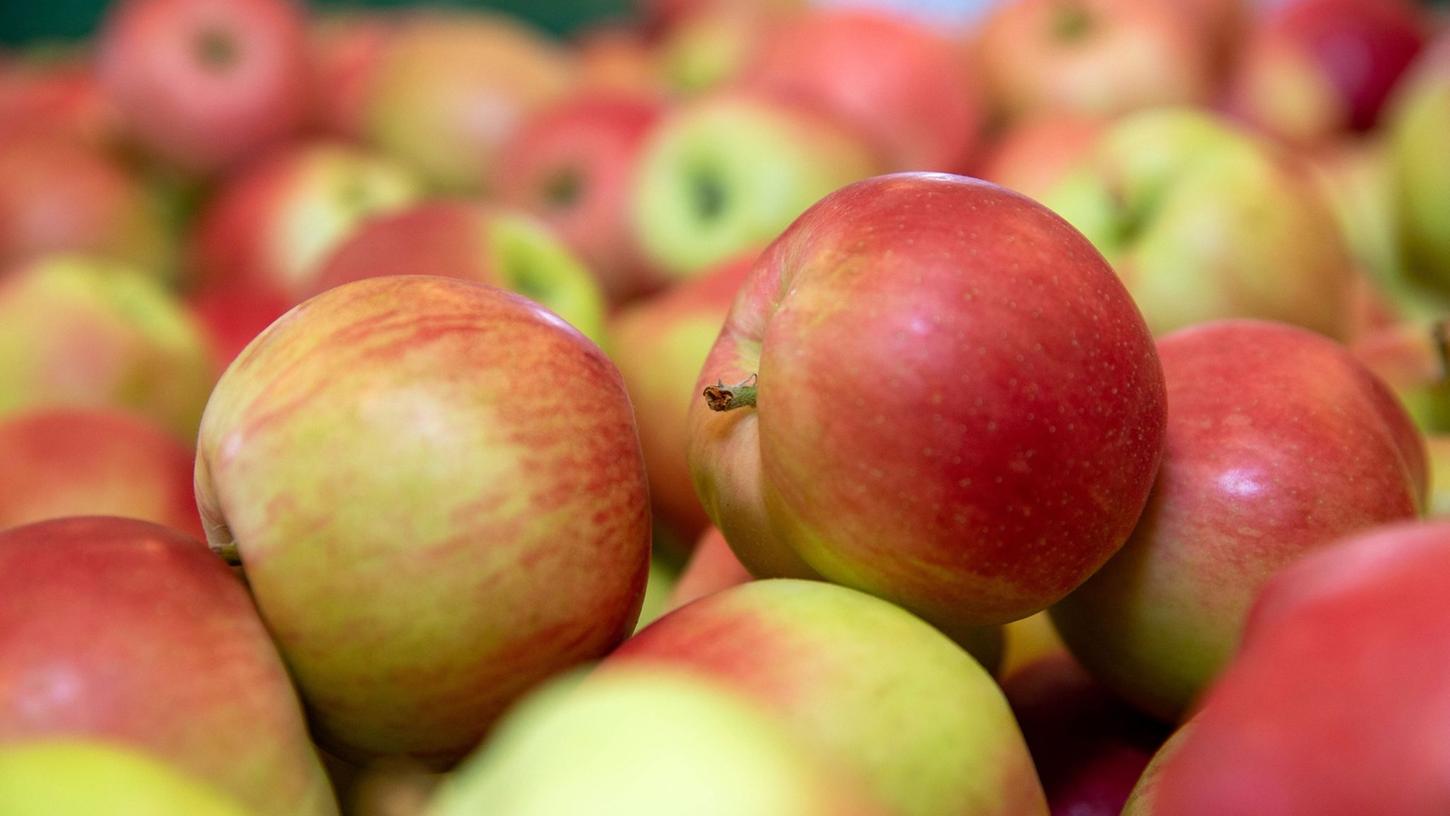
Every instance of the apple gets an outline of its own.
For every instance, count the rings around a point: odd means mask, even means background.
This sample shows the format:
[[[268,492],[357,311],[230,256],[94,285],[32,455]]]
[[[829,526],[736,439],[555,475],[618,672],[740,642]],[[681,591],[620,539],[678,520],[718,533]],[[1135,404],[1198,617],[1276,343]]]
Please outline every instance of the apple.
[[[684,670],[722,684],[759,702],[789,727],[798,738],[861,781],[877,800],[904,816],[1048,813],[1031,759],[1005,699],[985,668],[945,636],[900,608],[859,592],[820,582],[778,579],[743,584],[702,598],[663,617],[634,636],[600,665],[602,675],[621,668]]]
[[[1450,325],[1442,319],[1431,322],[1407,321],[1370,334],[1358,340],[1351,348],[1358,359],[1391,387],[1418,426],[1430,432],[1450,432],[1450,367],[1450,337],[1446,337]]]
[[[664,606],[664,612],[669,612],[687,605],[696,600],[750,581],[752,577],[734,554],[724,537],[717,528],[709,527],[699,537],[684,569],[675,583]]]
[[[1014,123],[992,146],[973,175],[1041,200],[1075,168],[1085,162],[1095,148],[1100,137],[1110,124],[1108,119],[1090,115],[1064,113],[1042,115]]]
[[[723,263],[703,276],[621,309],[610,321],[611,355],[619,367],[634,404],[654,504],[658,513],[689,537],[707,527],[710,522],[693,488],[686,458],[689,435],[688,420],[689,404],[699,396],[694,384],[735,298],[755,260],[751,254]]]
[[[781,14],[759,3],[711,2],[686,10],[658,37],[657,58],[665,84],[676,96],[689,97],[718,91],[738,81],[769,30]]]
[[[0,802],[4,802],[6,816],[93,816],[102,812],[110,816],[246,816],[249,812],[199,780],[193,779],[142,753],[108,743],[84,740],[47,740],[0,747]]]
[[[82,737],[106,740],[145,751],[217,787],[262,814],[322,816],[337,812],[321,765],[309,741],[303,713],[284,667],[241,582],[197,540],[156,524],[112,517],[84,517],[45,521],[0,532],[0,677],[5,678],[6,693],[0,696],[0,744],[44,738]]]
[[[170,272],[168,237],[158,208],[139,181],[99,150],[69,138],[46,135],[0,137],[0,270],[56,252],[88,253],[135,264],[159,277]]]
[[[1266,142],[1206,112],[1174,108],[1137,114],[1119,121],[1106,132],[1088,159],[1041,199],[1094,241],[1123,279],[1156,335],[1212,319],[1242,317],[1275,320],[1304,326],[1336,338],[1346,338],[1351,328],[1350,293],[1355,272],[1334,217],[1307,168]]]
[[[653,132],[644,149],[636,175],[630,215],[648,260],[678,279],[692,277],[735,256],[759,249],[772,240],[810,205],[841,186],[873,174],[880,167],[874,153],[861,139],[828,119],[757,96],[733,93],[702,98],[672,111]]]
[[[51,256],[0,276],[0,417],[28,409],[56,406],[109,407],[131,411],[153,420],[183,440],[192,440],[215,376],[202,333],[174,297],[157,282],[124,265],[76,256]]]
[[[658,53],[646,32],[630,25],[605,23],[591,28],[576,36],[572,44],[579,64],[580,86],[594,91],[645,96],[663,96],[667,91],[659,63]]]
[[[1009,623],[1003,629],[1003,657],[995,675],[1005,683],[1010,682],[1018,672],[1047,658],[1066,653],[1066,648],[1054,627],[1046,610]]]
[[[356,280],[389,275],[435,275],[481,282],[512,290],[546,306],[597,343],[604,335],[604,306],[601,291],[589,272],[546,226],[524,214],[462,201],[444,200],[423,203],[365,223],[321,264],[311,288],[314,293]]]
[[[1163,768],[1182,746],[1193,727],[1195,720],[1190,719],[1177,728],[1158,749],[1140,775],[1121,811],[1122,816],[1168,816],[1157,809],[1158,787],[1162,777]]]
[[[991,101],[999,117],[1013,119],[1048,113],[1114,115],[1156,106],[1207,101],[1212,89],[1213,40],[1194,27],[1182,9],[1158,0],[1002,0],[976,34],[975,54]]]
[[[0,53],[0,140],[19,135],[51,135],[61,138],[75,139],[96,146],[107,146],[119,141],[120,117],[101,90],[88,60],[80,56],[7,57]]]
[[[97,69],[103,88],[124,119],[128,132],[150,151],[166,161],[194,173],[210,173],[225,168],[296,132],[303,122],[308,101],[305,35],[299,6],[289,0],[123,0],[111,7],[99,36]]]
[[[406,168],[366,150],[335,143],[317,143],[280,150],[241,170],[210,197],[195,226],[190,263],[193,277],[191,299],[206,318],[223,317],[231,322],[208,326],[219,344],[223,367],[253,337],[309,293],[328,254],[370,218],[404,208],[422,198],[422,183]]]
[[[1423,506],[1426,484],[1426,458],[1420,436],[1389,390],[1341,345],[1302,329],[1259,321],[1220,321],[1186,329],[1163,338],[1158,346],[1167,380],[1170,410],[1164,459],[1153,494],[1130,540],[1117,555],[1051,613],[1068,648],[1100,681],[1145,712],[1170,722],[1177,719],[1229,661],[1254,594],[1276,570],[1340,537],[1383,522],[1414,517]]]
[[[1426,443],[1430,474],[1430,482],[1431,490],[1426,512],[1428,516],[1439,517],[1450,515],[1450,435],[1436,434],[1427,438]]]
[[[583,813],[652,816],[750,814],[754,816],[886,816],[889,811],[864,796],[857,781],[791,737],[786,728],[748,700],[708,681],[669,671],[619,670],[583,678],[558,681],[528,698],[511,713],[492,738],[443,785],[425,816],[536,816]]]
[[[580,95],[542,110],[525,121],[502,149],[498,160],[497,195],[504,204],[535,214],[558,233],[593,271],[610,303],[622,303],[659,287],[661,277],[645,260],[628,210],[636,169],[644,142],[665,108],[662,102],[650,98],[616,93],[598,92]]]
[[[1368,532],[1303,559],[1271,580],[1254,606],[1243,649],[1213,689],[1178,750],[1164,764],[1155,790],[1154,813],[1188,816],[1250,812],[1262,815],[1368,813],[1429,814],[1441,812],[1450,792],[1438,746],[1448,726],[1445,707],[1450,673],[1450,610],[1444,588],[1450,577],[1450,524],[1402,524]]]
[[[864,136],[882,156],[887,170],[963,170],[977,147],[983,119],[981,93],[971,72],[962,70],[955,46],[932,29],[884,10],[819,8],[788,18],[770,31],[747,65],[742,81],[759,92],[832,116]]]
[[[221,377],[203,417],[196,469],[197,496],[211,547],[240,566],[305,699],[320,743],[346,760],[403,754],[442,768],[472,749],[502,709],[537,682],[611,649],[633,629],[645,587],[650,539],[647,486],[630,406],[619,374],[596,346],[553,314],[523,298],[476,282],[417,275],[374,278],[339,286],[302,303],[258,337]]]
[[[364,134],[365,110],[372,83],[391,38],[401,25],[399,20],[384,13],[352,10],[348,12],[326,14],[312,18],[308,28],[308,45],[314,125],[325,135],[359,142]]]
[[[575,81],[575,69],[568,54],[531,29],[507,19],[488,15],[436,11],[415,17],[394,34],[376,66],[364,104],[364,134],[371,143],[420,171],[434,186],[451,191],[467,191],[487,187],[496,168],[497,152],[530,113],[565,96]]]
[[[1386,99],[1426,43],[1429,27],[1427,16],[1413,0],[1291,0],[1265,12],[1249,33],[1229,88],[1229,109],[1259,128],[1292,143],[1315,144],[1346,132],[1363,132],[1374,128]]]
[[[1394,100],[1388,122],[1395,202],[1400,225],[1400,237],[1411,273],[1432,286],[1443,295],[1450,294],[1450,208],[1446,207],[1446,190],[1450,188],[1450,157],[1444,149],[1444,134],[1450,131],[1450,33],[1441,36],[1404,81]]]
[[[1003,691],[1011,705],[1031,753],[1052,812],[1074,816],[1118,816],[1145,767],[1167,735],[1166,728],[1129,707],[1096,682],[1069,656],[1061,652],[1041,657],[1012,674],[1003,682]]]
[[[0,529],[47,519],[83,515],[115,515],[148,520],[174,528],[198,538],[203,536],[192,486],[193,455],[190,448],[154,424],[117,411],[57,408],[24,413],[0,420]]]
[[[1146,500],[1160,457],[1165,418],[1164,386],[1151,337],[1130,298],[1100,254],[1064,221],[1029,199],[985,182],[957,176],[909,173],[873,178],[836,191],[808,210],[762,255],[744,286],[696,384],[708,395],[691,403],[689,461],[701,502],[747,568],[758,577],[822,577],[899,603],[950,633],[1015,620],[1047,607],[1086,579],[1125,542]]]
[[[651,623],[665,613],[667,606],[673,594],[674,588],[679,572],[672,558],[657,554],[651,556],[646,587],[639,615],[634,628],[635,632]]]

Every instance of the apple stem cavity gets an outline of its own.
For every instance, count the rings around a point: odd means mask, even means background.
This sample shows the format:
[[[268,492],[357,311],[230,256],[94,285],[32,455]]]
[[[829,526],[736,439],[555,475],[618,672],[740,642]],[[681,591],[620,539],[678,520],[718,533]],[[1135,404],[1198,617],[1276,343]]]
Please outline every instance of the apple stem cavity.
[[[707,405],[712,411],[723,412],[756,405],[757,389],[757,375],[753,374],[740,384],[727,387],[721,382],[706,387],[703,392]]]
[[[1450,321],[1444,320],[1437,320],[1431,326],[1431,333],[1432,343],[1439,366],[1439,378],[1442,383],[1450,381]]]
[[[242,565],[242,560],[238,547],[234,538],[228,536],[225,541],[215,540],[209,541],[209,548],[229,566],[238,567]]]
[[[1055,34],[1058,39],[1065,42],[1073,42],[1082,39],[1088,35],[1094,27],[1094,23],[1091,12],[1075,0],[1060,4],[1053,18],[1052,26]]]
[[[231,35],[224,31],[212,29],[203,32],[196,43],[196,54],[203,66],[214,71],[221,71],[227,69],[237,60],[238,48]]]

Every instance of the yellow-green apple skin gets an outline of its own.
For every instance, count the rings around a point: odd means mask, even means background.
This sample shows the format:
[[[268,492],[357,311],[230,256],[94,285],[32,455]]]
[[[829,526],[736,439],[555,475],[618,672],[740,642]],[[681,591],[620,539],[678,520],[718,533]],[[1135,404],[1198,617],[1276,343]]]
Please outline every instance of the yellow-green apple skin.
[[[1176,721],[1230,660],[1254,595],[1273,573],[1300,557],[1362,528],[1419,514],[1426,494],[1426,462],[1422,438],[1390,391],[1339,344],[1295,326],[1243,320],[1213,322],[1166,336],[1158,345],[1168,384],[1169,419],[1165,456],[1151,499],[1129,543],[1085,584],[1051,611],[1055,625],[1071,651],[1101,682],[1145,712],[1168,721]]]
[[[756,95],[734,92],[713,95],[681,106],[662,119],[642,151],[630,208],[647,259],[675,278],[694,277],[733,257],[763,248],[808,207],[833,190],[879,171],[880,161],[862,138],[819,115]]]
[[[130,411],[149,418],[187,442],[194,440],[201,414],[216,375],[201,329],[175,298],[154,279],[127,266],[78,256],[53,256],[0,276],[0,415],[47,406],[108,407]]]
[[[501,147],[531,113],[563,97],[575,84],[575,68],[568,54],[531,29],[500,16],[436,11],[420,14],[391,36],[375,68],[362,106],[366,141],[415,168],[436,188],[449,191],[470,191],[487,187]]]
[[[241,581],[197,540],[164,527],[139,520],[97,516],[57,519],[0,531],[0,747],[36,739],[81,738],[109,741],[148,753],[236,798],[263,816],[336,816],[336,805],[287,671]]]
[[[683,534],[693,537],[710,524],[694,490],[686,460],[689,436],[688,417],[690,403],[699,396],[694,384],[754,259],[752,254],[724,263],[699,278],[683,282],[659,294],[618,311],[609,322],[610,351],[628,387],[635,409],[654,503],[658,511]]]
[[[668,670],[627,669],[558,681],[524,700],[500,726],[494,737],[463,764],[443,786],[425,816],[553,816],[588,813],[597,816],[884,816],[894,813],[869,800],[852,777],[795,739],[784,725],[747,699],[707,680]]]
[[[605,308],[603,293],[592,274],[549,228],[526,214],[462,201],[440,200],[424,203],[370,220],[347,239],[322,263],[312,284],[314,294],[350,281],[389,275],[435,275],[475,281],[514,291],[552,310],[596,343],[603,343]]]
[[[1450,131],[1450,35],[1442,35],[1403,82],[1394,102],[1388,123],[1401,241],[1412,273],[1444,293],[1450,293],[1450,154],[1446,149],[1446,133]]]
[[[1004,681],[1008,680],[1019,670],[1050,656],[1066,652],[1066,648],[1052,623],[1048,612],[1043,611],[1007,624],[1003,629],[1003,657],[996,673],[998,677]]]
[[[1064,221],[1029,199],[988,183],[957,176],[912,173],[878,177],[843,188],[804,213],[756,262],[697,381],[697,392],[746,383],[756,386],[755,405],[717,413],[699,396],[691,403],[689,462],[701,501],[744,565],[757,577],[822,577],[898,603],[953,635],[1025,617],[1059,600],[1100,567],[1126,540],[1145,502],[1159,460],[1165,417],[1162,373],[1144,320],[1102,256]]]
[[[1430,474],[1430,495],[1426,512],[1427,516],[1441,517],[1450,516],[1450,436],[1437,434],[1427,437],[1426,442]]]
[[[441,766],[454,761],[474,746],[504,707],[543,678],[608,652],[633,629],[645,587],[651,537],[647,487],[630,405],[618,373],[597,347],[551,312],[521,297],[478,283],[429,275],[371,278],[334,288],[297,306],[254,341],[222,376],[203,418],[196,472],[198,500],[212,548],[240,562],[261,611],[299,685],[320,741],[346,759],[399,754]]]
[[[228,799],[198,779],[191,778],[143,753],[104,742],[73,740],[31,742],[0,748],[0,812],[8,816],[233,816],[248,816],[253,813]]]
[[[1178,727],[1158,749],[1143,770],[1122,809],[1121,816],[1168,816],[1157,808],[1158,787],[1165,766],[1182,746],[1193,728],[1194,720],[1190,719]]]
[[[1030,757],[1004,696],[986,669],[950,639],[907,611],[863,593],[817,581],[774,579],[748,583],[704,597],[665,616],[630,639],[599,667],[602,675],[618,669],[667,668],[692,672],[745,694],[766,707],[800,739],[847,770],[894,812],[906,816],[942,816],[1047,814],[1046,803]]]
[[[1346,339],[1351,323],[1350,293],[1355,269],[1331,210],[1307,170],[1270,144],[1206,112],[1174,108],[1139,113],[1111,126],[1084,163],[1041,199],[1085,234],[1110,261],[1132,293],[1155,335],[1207,320],[1238,317],[1269,319],[1305,326],[1337,339]]]

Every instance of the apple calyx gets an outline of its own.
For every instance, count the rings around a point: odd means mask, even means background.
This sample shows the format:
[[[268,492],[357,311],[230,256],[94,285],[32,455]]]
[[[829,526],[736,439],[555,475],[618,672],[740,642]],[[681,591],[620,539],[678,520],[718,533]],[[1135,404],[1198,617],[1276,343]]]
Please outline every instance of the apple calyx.
[[[703,392],[707,406],[712,411],[723,412],[756,405],[757,387],[757,375],[752,373],[749,378],[738,384],[726,387],[720,380],[714,385],[706,387]]]

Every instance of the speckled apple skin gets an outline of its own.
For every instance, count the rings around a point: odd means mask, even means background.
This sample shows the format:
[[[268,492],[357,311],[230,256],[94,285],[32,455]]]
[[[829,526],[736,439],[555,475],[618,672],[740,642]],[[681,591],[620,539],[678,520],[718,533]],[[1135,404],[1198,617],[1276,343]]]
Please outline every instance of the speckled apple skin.
[[[701,501],[747,567],[757,576],[822,577],[899,603],[950,632],[1028,616],[1060,599],[1092,574],[1127,539],[1147,497],[1160,455],[1165,419],[1163,376],[1145,323],[1103,257],[1065,222],[1029,199],[984,182],[948,175],[900,174],[866,180],[833,193],[802,216],[758,261],[702,371],[697,388],[759,376],[756,407],[716,414],[698,397],[691,407],[690,463]]]
[[[570,666],[605,654],[632,630],[645,587],[650,535],[646,480],[629,402],[618,374],[597,347],[542,307],[493,287],[453,279],[407,276],[368,279],[331,290],[297,307],[256,340],[223,376],[204,417],[196,474],[198,498],[213,548],[234,542],[259,607],[303,691],[321,741],[349,758],[403,753],[441,766],[473,747],[505,705],[537,682]]]

